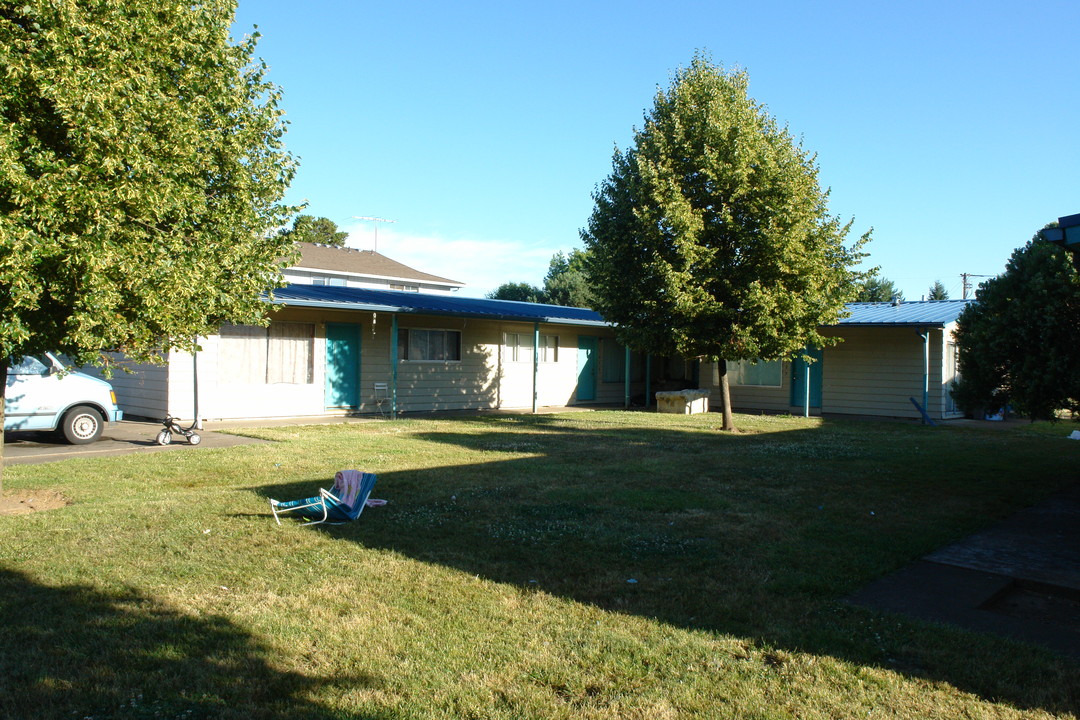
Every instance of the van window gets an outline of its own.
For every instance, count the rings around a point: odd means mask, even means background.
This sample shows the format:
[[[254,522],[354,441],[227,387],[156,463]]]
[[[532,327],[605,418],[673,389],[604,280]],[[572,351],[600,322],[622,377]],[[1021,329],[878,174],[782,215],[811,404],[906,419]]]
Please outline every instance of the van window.
[[[42,376],[47,375],[50,367],[34,356],[25,356],[12,363],[8,370],[8,374],[19,375],[31,375]]]

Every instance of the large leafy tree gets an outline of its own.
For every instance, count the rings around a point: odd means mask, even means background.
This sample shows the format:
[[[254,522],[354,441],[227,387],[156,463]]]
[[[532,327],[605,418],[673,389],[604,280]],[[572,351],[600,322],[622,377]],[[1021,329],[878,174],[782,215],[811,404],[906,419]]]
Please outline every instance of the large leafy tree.
[[[142,360],[173,348],[192,348],[197,335],[210,333],[224,321],[258,321],[265,309],[259,296],[280,284],[280,268],[291,253],[289,241],[271,232],[296,211],[279,205],[295,168],[282,144],[283,124],[278,89],[266,80],[264,64],[254,59],[255,38],[230,40],[235,0],[23,0],[0,3],[0,377],[10,357],[49,350],[64,352],[78,363],[100,361],[102,351],[121,351]]]
[[[1008,404],[1032,419],[1052,419],[1057,409],[1080,411],[1080,273],[1064,249],[1036,238],[1026,245],[1013,252],[1003,274],[982,283],[976,293],[976,302],[965,308],[959,318],[956,336],[959,352],[960,379],[955,394],[962,407],[969,410],[980,407],[992,412]]]
[[[720,365],[725,429],[732,429],[725,360],[790,358],[808,345],[822,347],[833,342],[818,332],[819,326],[836,322],[863,276],[853,268],[864,255],[859,250],[869,234],[847,246],[849,226],[827,213],[827,192],[819,186],[816,159],[747,94],[748,78],[744,71],[727,72],[699,54],[687,68],[677,71],[668,89],[659,89],[630,150],[615,152],[612,172],[594,193],[595,207],[582,236],[591,255],[590,268],[597,310],[616,324],[620,340],[633,348],[666,355],[704,358]]]
[[[543,301],[549,304],[566,306],[592,308],[593,300],[588,271],[588,253],[579,249],[574,249],[567,253],[558,252],[552,257],[544,284]]]
[[[543,301],[543,290],[535,286],[525,282],[506,282],[494,290],[486,294],[486,298],[493,299],[538,303]]]
[[[315,243],[339,247],[343,246],[348,236],[347,232],[339,230],[338,225],[328,218],[301,214],[295,218],[292,227],[281,230],[281,234],[285,236],[292,242],[304,242]]]

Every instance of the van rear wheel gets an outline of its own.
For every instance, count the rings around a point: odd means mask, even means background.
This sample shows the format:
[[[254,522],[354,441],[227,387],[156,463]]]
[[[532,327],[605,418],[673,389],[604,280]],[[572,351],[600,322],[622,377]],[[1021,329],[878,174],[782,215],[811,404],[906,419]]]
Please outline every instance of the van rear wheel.
[[[62,424],[62,431],[65,438],[69,443],[78,445],[91,443],[99,439],[102,433],[104,420],[100,412],[89,406],[76,406],[65,414]]]

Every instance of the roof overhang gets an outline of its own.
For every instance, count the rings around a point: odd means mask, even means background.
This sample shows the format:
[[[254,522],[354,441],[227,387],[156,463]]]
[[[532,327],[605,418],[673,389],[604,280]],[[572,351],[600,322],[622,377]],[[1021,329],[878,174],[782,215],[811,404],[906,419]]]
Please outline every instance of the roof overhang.
[[[290,285],[266,300],[275,305],[333,310],[482,319],[509,322],[538,323],[585,327],[613,327],[612,323],[605,321],[594,312],[578,308],[560,308],[580,317],[565,317],[543,311],[561,307],[530,303],[477,299],[391,291],[373,291],[357,288],[332,288],[335,292],[329,292],[321,286],[306,286]],[[385,302],[386,296],[400,296],[400,302]],[[513,312],[513,306],[519,306],[528,312]],[[324,293],[329,297],[316,297]],[[596,315],[591,318],[584,315]]]

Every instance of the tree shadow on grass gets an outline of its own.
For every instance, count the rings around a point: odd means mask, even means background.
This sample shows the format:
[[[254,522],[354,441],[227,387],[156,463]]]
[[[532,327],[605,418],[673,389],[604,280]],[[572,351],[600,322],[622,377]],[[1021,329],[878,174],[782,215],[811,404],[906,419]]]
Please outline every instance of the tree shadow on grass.
[[[0,570],[0,716],[10,718],[175,718],[179,720],[206,718],[339,718],[303,697],[326,684],[373,684],[374,678],[319,679],[274,669],[267,650],[226,619],[215,616],[188,616],[161,606],[152,599],[131,591],[113,595],[85,586],[47,587],[11,570]]]
[[[959,478],[959,466],[973,461],[964,453],[913,454],[913,444],[948,446],[949,437],[917,428],[886,429],[901,459],[892,461],[911,477],[867,480],[881,463],[881,451],[859,439],[878,430],[857,424],[828,434],[811,428],[738,436],[702,432],[702,428],[628,428],[591,418],[588,428],[545,416],[474,421],[463,432],[435,430],[413,434],[412,439],[461,447],[490,461],[380,474],[374,495],[391,500],[386,507],[369,510],[354,524],[322,528],[326,533],[501,582],[543,591],[613,611],[653,618],[675,626],[756,639],[762,645],[831,656],[913,677],[942,680],[987,699],[1056,712],[1075,712],[1079,703],[1080,671],[1075,664],[1048,656],[1034,648],[847,606],[843,596],[932,549],[926,542],[946,542],[965,528],[912,526],[906,518],[942,505],[971,506],[975,520],[1014,490],[974,484],[942,490],[939,477]],[[310,484],[260,489],[279,499],[312,495]],[[942,522],[955,522],[956,511],[943,511]],[[965,469],[977,484],[980,468]]]

